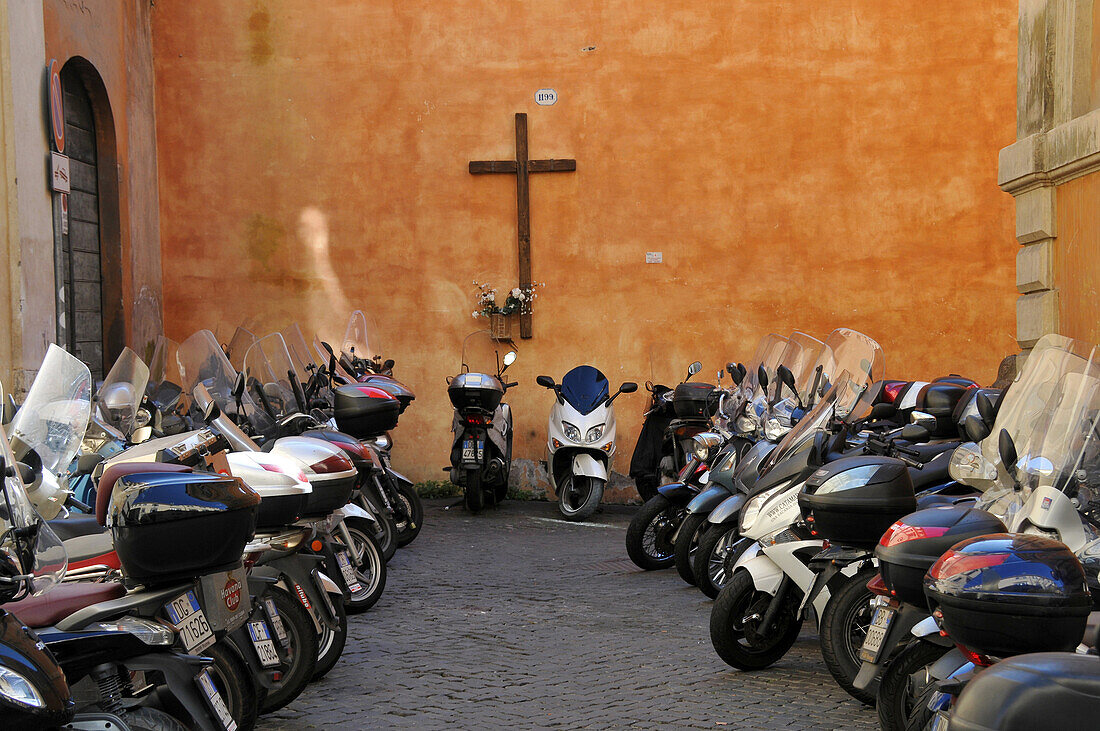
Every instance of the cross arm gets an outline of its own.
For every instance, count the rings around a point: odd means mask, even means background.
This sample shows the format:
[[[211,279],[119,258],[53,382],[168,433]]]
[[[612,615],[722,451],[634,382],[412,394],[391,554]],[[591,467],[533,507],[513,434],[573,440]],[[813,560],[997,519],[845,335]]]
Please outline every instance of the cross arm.
[[[501,173],[508,173],[515,174],[517,171],[517,165],[515,161],[471,161],[469,164],[469,173],[474,174]]]
[[[576,159],[547,159],[545,160],[530,160],[528,164],[529,172],[535,173],[548,172],[563,172],[576,170]]]

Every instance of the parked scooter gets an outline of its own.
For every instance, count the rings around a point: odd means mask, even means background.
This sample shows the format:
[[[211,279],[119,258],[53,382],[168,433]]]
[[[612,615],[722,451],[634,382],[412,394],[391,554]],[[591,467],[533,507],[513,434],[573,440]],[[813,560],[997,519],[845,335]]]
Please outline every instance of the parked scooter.
[[[634,393],[638,384],[629,381],[622,384],[614,395],[610,395],[606,376],[592,366],[582,365],[570,370],[557,385],[551,376],[541,375],[536,378],[537,384],[553,391],[555,396],[549,419],[547,445],[547,463],[562,515],[568,520],[586,520],[599,507],[605,487],[609,479],[616,448],[616,423],[612,402],[622,393]]]
[[[510,406],[503,402],[506,391],[519,383],[503,381],[503,374],[516,358],[516,350],[509,350],[501,358],[496,342],[487,330],[470,333],[463,341],[461,373],[448,379],[448,395],[455,410],[452,427],[454,438],[451,449],[449,474],[452,482],[463,488],[465,504],[470,512],[477,513],[488,504],[498,504],[506,498],[512,457],[513,430]]]

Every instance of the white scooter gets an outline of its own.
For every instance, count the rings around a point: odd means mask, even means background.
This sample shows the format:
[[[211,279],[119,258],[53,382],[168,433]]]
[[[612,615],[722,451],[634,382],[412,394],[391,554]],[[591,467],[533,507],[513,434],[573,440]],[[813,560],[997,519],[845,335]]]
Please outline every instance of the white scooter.
[[[625,381],[614,395],[609,395],[608,380],[597,368],[583,364],[570,370],[557,385],[550,376],[541,375],[535,380],[540,385],[555,392],[556,400],[550,414],[548,428],[548,469],[558,500],[561,513],[568,520],[580,521],[589,518],[600,505],[604,488],[608,480],[615,451],[616,423],[612,403],[620,393],[631,393],[637,391],[637,383]]]

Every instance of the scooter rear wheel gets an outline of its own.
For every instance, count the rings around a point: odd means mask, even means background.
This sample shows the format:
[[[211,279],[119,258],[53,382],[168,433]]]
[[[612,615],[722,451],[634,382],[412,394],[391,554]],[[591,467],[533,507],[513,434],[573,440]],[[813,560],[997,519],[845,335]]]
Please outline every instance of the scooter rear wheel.
[[[467,509],[472,513],[479,513],[484,507],[484,495],[481,484],[481,474],[479,468],[475,468],[466,470],[465,499],[465,504]]]
[[[397,546],[402,547],[412,542],[418,535],[422,527],[424,511],[421,499],[412,486],[401,482],[397,487],[397,499],[404,503],[407,519],[396,523]]]
[[[865,585],[875,574],[875,570],[864,570],[845,580],[841,588],[831,596],[819,622],[819,636],[823,657],[830,672],[839,685],[853,697],[865,705],[874,706],[877,689],[877,682],[866,689],[857,689],[853,684],[862,666],[859,654],[874,612],[869,603],[874,595]]]
[[[929,696],[928,689],[934,689],[934,682],[929,678],[921,679],[921,670],[933,664],[947,653],[950,648],[918,639],[912,641],[889,662],[881,678],[876,698],[877,711],[880,727],[885,731],[904,731],[912,727],[920,728],[931,714],[926,705]]]
[[[348,612],[353,614],[365,611],[375,605],[384,591],[387,578],[387,568],[382,552],[372,533],[370,524],[367,520],[358,518],[346,518],[345,523],[354,545],[347,547],[352,550],[352,557],[359,556],[358,562],[354,567],[356,578],[360,586],[360,590],[351,592],[351,597],[345,601],[345,607]],[[336,539],[341,541],[341,536],[337,532]]]
[[[559,509],[564,518],[571,521],[582,521],[592,516],[601,503],[605,483],[597,478],[592,477],[571,475],[562,487],[558,497]]]
[[[287,647],[282,646],[277,637],[272,637],[280,659],[290,667],[277,683],[276,687],[268,691],[260,706],[261,713],[268,713],[283,707],[298,697],[312,678],[316,667],[318,655],[318,639],[312,619],[300,602],[279,587],[271,587],[265,596],[273,601],[287,636]]]
[[[317,680],[324,676],[335,666],[342,654],[347,640],[348,622],[345,609],[341,600],[336,596],[331,597],[337,620],[337,628],[331,629],[324,624],[318,637],[318,658],[312,679]]]

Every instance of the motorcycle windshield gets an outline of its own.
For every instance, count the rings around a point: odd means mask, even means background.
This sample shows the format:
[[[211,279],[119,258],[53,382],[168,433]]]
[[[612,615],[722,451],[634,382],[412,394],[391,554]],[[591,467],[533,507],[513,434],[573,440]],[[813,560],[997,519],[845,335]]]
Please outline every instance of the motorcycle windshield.
[[[178,343],[163,336],[158,337],[150,363],[149,384],[149,398],[156,407],[162,411],[167,411],[175,407],[182,395],[183,376],[179,369],[178,356]]]
[[[746,369],[746,375],[742,387],[750,394],[750,398],[754,398],[762,392],[759,382],[758,375],[759,366],[763,366],[771,382],[775,376],[775,370],[788,343],[788,339],[773,333],[764,336],[760,341],[751,359],[745,363]]]
[[[324,363],[332,366],[332,372],[338,379],[342,379],[346,383],[352,383],[358,380],[347,372],[339,362],[339,360],[331,358],[332,354],[330,353],[326,343],[317,336],[315,336],[313,341],[314,351],[319,359]]]
[[[44,469],[56,473],[68,467],[79,449],[91,415],[91,401],[92,379],[89,367],[57,345],[51,344],[24,402],[11,424],[12,448],[18,459],[23,460],[30,450],[34,450],[42,460]]]
[[[382,351],[378,331],[377,323],[360,310],[356,310],[350,316],[341,347],[342,353],[352,359],[357,358],[381,362]]]
[[[249,348],[256,342],[257,338],[255,334],[248,330],[242,327],[237,327],[233,337],[230,341],[227,347],[227,356],[231,364],[237,371],[244,371],[244,358]]]
[[[304,383],[308,382],[311,371],[310,364],[314,367],[321,364],[315,360],[311,351],[307,344],[301,329],[297,323],[293,323],[281,332],[292,361],[297,372],[297,376],[300,382]]]
[[[237,374],[210,330],[199,330],[178,346],[177,359],[183,381],[183,387],[186,392],[193,393],[197,384],[204,385],[221,410],[235,419],[245,418],[257,433],[267,433],[275,427],[274,419],[259,407],[247,389],[241,396],[241,414],[238,410],[233,392]]]
[[[247,389],[260,403],[269,406],[275,418],[280,419],[299,410],[293,382],[297,380],[297,375],[288,350],[280,333],[274,333],[256,341],[248,350],[244,358],[244,371]]]
[[[760,474],[762,475],[773,466],[805,448],[819,434],[825,434],[837,410],[838,399],[849,391],[851,378],[846,372],[841,374],[823,397],[784,437],[761,465]]]
[[[500,342],[493,339],[489,330],[480,330],[471,333],[464,338],[462,350],[461,372],[481,373],[496,376],[503,367],[503,358],[513,347],[509,344]]]
[[[132,432],[142,397],[149,382],[150,370],[134,351],[125,347],[107,375],[96,395],[96,409],[100,419],[119,430],[123,435],[128,435]]]
[[[64,545],[49,525],[37,512],[28,497],[19,470],[14,469],[9,472],[5,469],[3,479],[4,500],[0,501],[0,549],[16,560],[22,573],[32,575],[31,590],[32,594],[40,594],[62,580],[67,567],[67,557]],[[16,461],[5,430],[0,425],[0,453],[6,466],[14,466]],[[18,536],[14,529],[18,529],[22,536]]]
[[[825,344],[819,340],[801,332],[796,331],[792,333],[777,365],[783,365],[790,369],[794,377],[798,393],[806,402],[806,396],[812,387],[813,367],[818,361],[825,349]],[[773,397],[772,401],[779,401],[785,398],[791,398],[795,396],[787,386],[778,386],[778,398]],[[773,383],[778,383],[778,377],[774,374],[770,374]],[[775,393],[774,385],[771,390]]]
[[[837,394],[836,410],[838,416],[843,417],[849,413],[869,384],[882,379],[885,365],[885,357],[879,344],[870,337],[848,328],[837,328],[826,338],[824,351],[807,374],[807,390],[802,395],[805,403],[815,402],[817,396],[823,395],[840,374],[848,374],[844,391]]]
[[[582,415],[587,415],[605,402],[609,397],[609,384],[606,376],[596,368],[586,365],[582,365],[572,369],[561,379],[561,396]]]

